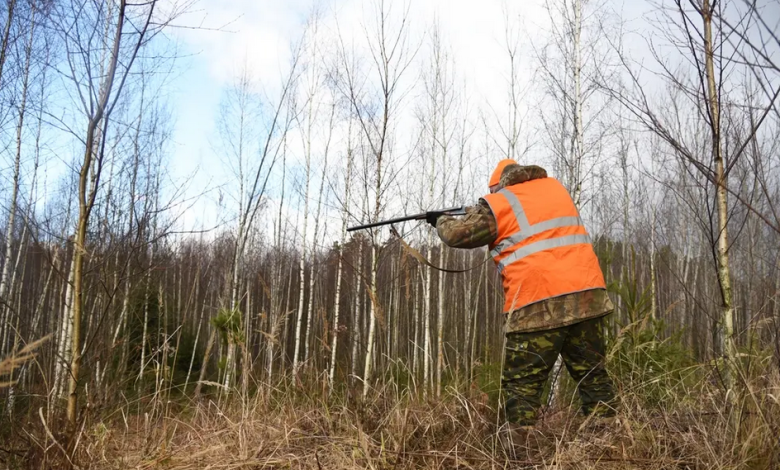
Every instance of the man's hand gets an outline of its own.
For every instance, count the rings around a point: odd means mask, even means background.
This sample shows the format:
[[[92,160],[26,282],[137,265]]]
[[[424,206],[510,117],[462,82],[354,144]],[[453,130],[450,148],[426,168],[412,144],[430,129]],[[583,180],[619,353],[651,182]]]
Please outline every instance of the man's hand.
[[[426,220],[432,227],[436,228],[438,219],[441,215],[440,213],[433,212],[429,212],[426,216]]]
[[[481,198],[477,205],[466,208],[466,216],[457,218],[444,216],[437,221],[437,233],[443,242],[452,248],[474,248],[490,244],[496,239],[498,231],[496,221],[486,202]]]

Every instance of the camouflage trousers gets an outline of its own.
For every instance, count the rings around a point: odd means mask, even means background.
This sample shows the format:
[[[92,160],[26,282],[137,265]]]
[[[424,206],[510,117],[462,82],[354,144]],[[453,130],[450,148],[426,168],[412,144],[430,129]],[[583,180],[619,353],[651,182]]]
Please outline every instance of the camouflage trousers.
[[[535,422],[546,382],[559,354],[571,376],[578,385],[582,412],[587,415],[595,412],[600,415],[607,416],[614,413],[611,405],[614,397],[612,383],[607,373],[604,363],[605,348],[603,336],[603,316],[559,328],[533,332],[511,332],[506,335],[505,361],[502,376],[502,386],[505,396],[505,409],[507,421],[523,425],[530,425]]]

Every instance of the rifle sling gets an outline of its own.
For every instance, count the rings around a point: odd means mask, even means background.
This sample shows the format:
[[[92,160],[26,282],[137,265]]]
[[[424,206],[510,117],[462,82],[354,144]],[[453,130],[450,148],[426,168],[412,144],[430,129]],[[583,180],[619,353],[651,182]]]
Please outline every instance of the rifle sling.
[[[465,273],[480,267],[486,263],[491,257],[486,257],[485,261],[484,261],[466,269],[450,269],[438,267],[425,258],[419,251],[412,247],[403,239],[394,226],[391,223],[391,233],[396,237],[397,237],[403,248],[406,252],[421,263],[441,272],[454,273]]]

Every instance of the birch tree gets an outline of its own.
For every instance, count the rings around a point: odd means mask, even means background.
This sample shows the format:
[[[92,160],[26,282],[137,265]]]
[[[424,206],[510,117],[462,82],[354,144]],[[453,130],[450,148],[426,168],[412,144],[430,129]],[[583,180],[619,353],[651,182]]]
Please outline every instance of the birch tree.
[[[260,141],[258,154],[252,161],[248,161],[247,149],[243,147],[252,136],[242,134],[238,141],[229,137],[229,145],[233,145],[233,155],[241,162],[239,178],[247,178],[245,183],[241,183],[239,193],[240,202],[231,268],[230,296],[230,317],[238,311],[238,282],[241,265],[249,240],[250,229],[259,214],[275,166],[278,161],[285,141],[285,137],[291,126],[295,115],[292,99],[299,74],[298,66],[300,62],[300,44],[293,48],[288,70],[281,80],[281,90],[268,107],[269,113],[261,117],[264,127],[256,136]],[[249,75],[245,75],[239,82],[236,95],[239,99],[233,103],[230,113],[242,123],[237,132],[248,132],[251,127],[247,120],[251,118],[251,100]],[[195,391],[196,397],[200,392],[202,383],[205,377],[208,360],[216,338],[216,330],[212,330],[208,340],[199,379]],[[230,384],[230,374],[226,373],[222,389],[227,391]],[[231,358],[229,363],[233,368],[234,364]]]
[[[317,252],[317,240],[319,240],[320,234],[321,211],[323,203],[323,196],[327,177],[328,163],[328,157],[333,135],[335,111],[335,105],[331,105],[330,114],[326,131],[327,133],[325,145],[322,151],[322,168],[320,176],[320,185],[318,193],[317,206],[314,218],[314,228],[313,235],[312,252]],[[310,360],[311,333],[313,326],[315,288],[316,280],[319,277],[314,270],[314,262],[313,258],[309,282],[309,295],[307,313],[307,318],[304,361]]]
[[[672,66],[667,59],[659,55],[652,41],[650,45],[663,78],[672,90],[695,106],[696,113],[692,116],[675,103],[667,104],[665,110],[653,101],[643,85],[636,67],[619,45],[614,48],[619,54],[619,64],[628,82],[623,88],[604,86],[644,127],[659,136],[679,158],[690,164],[705,180],[705,185],[715,188],[709,193],[715,216],[703,228],[710,239],[719,292],[719,317],[716,323],[718,343],[717,350],[725,359],[721,372],[726,389],[733,390],[735,358],[733,283],[729,260],[729,221],[733,212],[729,207],[729,194],[738,197],[729,185],[729,170],[743,157],[750,137],[756,133],[764,119],[757,119],[747,134],[748,138],[731,145],[728,154],[724,150],[722,106],[727,93],[724,83],[733,72],[745,64],[731,58],[740,53],[730,48],[732,33],[714,19],[723,16],[723,2],[706,0],[686,2],[674,1],[675,9],[664,18],[671,21],[672,29],[663,31],[670,37],[679,38],[678,49],[692,64],[686,68]],[[706,150],[700,150],[694,137],[690,137],[689,130],[681,126],[690,116],[707,127]],[[765,116],[774,108],[780,87],[775,86],[761,105],[761,117]],[[749,15],[743,15],[738,21],[752,21]],[[735,47],[744,47],[740,42]]]
[[[310,323],[310,316],[307,317],[307,332],[302,331],[303,325],[306,279],[306,269],[307,233],[309,217],[310,187],[311,183],[313,142],[315,121],[319,112],[320,101],[318,94],[322,79],[320,72],[317,44],[317,19],[314,19],[312,33],[306,40],[309,57],[307,64],[306,83],[307,87],[304,103],[305,110],[298,118],[298,124],[301,130],[301,142],[305,160],[304,165],[305,169],[303,199],[303,224],[301,246],[301,251],[299,257],[299,294],[295,334],[295,343],[293,357],[293,380],[296,380],[299,369],[302,335],[308,335]],[[308,356],[308,343],[305,339],[304,350]],[[313,272],[310,272],[310,277],[314,276]],[[310,291],[310,299],[314,294]],[[301,121],[305,118],[305,123]]]
[[[14,264],[12,248],[14,231],[16,226],[16,219],[18,196],[20,185],[20,178],[23,136],[29,91],[32,56],[37,25],[36,8],[34,4],[30,10],[29,31],[23,45],[20,98],[16,113],[16,137],[11,188],[11,196],[9,206],[7,223],[3,246],[4,259],[0,281],[0,322],[2,322],[2,343],[0,343],[0,352],[5,352],[7,348],[7,337],[10,333],[10,300],[8,293],[14,291],[14,286],[11,280],[11,271]],[[14,6],[13,2],[8,6],[10,16],[13,12]],[[9,15],[9,24],[6,28],[10,27],[11,19]]]
[[[344,246],[346,241],[346,232],[350,207],[350,202],[354,160],[354,150],[352,138],[353,134],[353,120],[349,119],[348,124],[346,150],[346,166],[344,178],[344,195],[342,203],[341,218],[342,218],[341,233],[336,255],[338,258],[336,276],[336,283],[334,295],[333,322],[331,334],[331,344],[329,372],[328,376],[330,385],[330,390],[333,391],[335,375],[338,346],[338,336],[340,332],[340,316],[341,302]]]
[[[506,54],[505,58],[508,62],[508,69],[505,78],[507,88],[505,93],[506,109],[502,109],[504,105],[499,106],[491,105],[491,111],[493,115],[494,125],[489,125],[485,122],[486,128],[489,129],[488,136],[502,154],[502,158],[518,161],[525,156],[535,142],[527,139],[525,143],[522,142],[525,130],[525,120],[528,110],[523,104],[525,95],[529,92],[529,87],[522,76],[523,64],[522,50],[519,32],[506,3],[502,6],[503,28],[503,49]]]
[[[383,0],[379,0],[373,7],[372,30],[366,32],[367,47],[372,58],[370,69],[365,71],[357,69],[349,58],[349,53],[342,37],[340,42],[339,61],[343,68],[339,88],[348,101],[368,150],[365,155],[363,188],[366,199],[372,199],[373,205],[369,210],[368,219],[372,221],[380,221],[387,198],[388,183],[395,175],[392,165],[393,153],[393,128],[396,118],[396,111],[403,94],[402,79],[410,64],[412,57],[408,42],[408,9],[395,22],[389,5]],[[378,230],[371,230],[371,258],[367,289],[370,300],[368,306],[369,324],[363,378],[363,397],[367,394],[370,386],[374,360],[377,318],[381,314],[377,286],[379,247]],[[366,88],[367,79],[378,84],[375,90]]]
[[[279,341],[280,336],[281,323],[286,319],[287,315],[283,310],[284,300],[284,285],[282,277],[284,272],[281,253],[287,245],[282,240],[287,238],[287,223],[283,224],[283,213],[285,197],[287,162],[287,153],[286,144],[283,144],[282,155],[282,169],[280,202],[275,226],[274,243],[274,249],[279,257],[272,283],[270,308],[267,313],[268,335],[266,342],[266,378],[269,392],[272,376],[276,345]]]
[[[439,24],[434,24],[431,35],[428,63],[421,80],[424,93],[424,101],[419,112],[418,120],[422,130],[421,155],[423,159],[420,165],[425,169],[427,190],[427,207],[420,210],[446,205],[445,197],[453,190],[449,187],[457,180],[450,174],[451,166],[448,161],[450,151],[455,135],[455,123],[456,101],[454,83],[454,66],[451,54],[444,44]],[[437,293],[435,392],[437,398],[441,393],[441,383],[444,364],[444,273],[440,271],[436,277],[436,289]],[[424,351],[425,355],[424,372],[424,384],[429,382],[429,364],[433,362],[431,358],[432,348],[430,344],[431,291],[433,287],[433,273],[430,266],[425,266],[424,270],[426,279],[424,314]],[[447,252],[445,244],[438,242],[440,265],[446,268]],[[434,230],[427,230],[427,245],[431,256],[434,245]]]
[[[245,244],[244,238],[248,236],[249,227],[244,226],[245,220],[243,216],[249,195],[250,177],[250,157],[259,153],[256,143],[257,130],[255,125],[259,119],[258,99],[255,95],[253,80],[248,69],[248,64],[244,63],[237,75],[234,84],[226,91],[218,124],[222,150],[221,155],[232,172],[237,185],[237,194],[231,194],[238,208],[235,230],[235,240],[231,265],[229,298],[229,302],[225,311],[229,317],[229,321],[233,322],[241,316],[239,309],[239,280],[242,275],[243,253],[240,245]],[[226,337],[228,348],[223,385],[225,391],[229,390],[234,372],[236,338],[234,331],[228,331]]]
[[[136,59],[143,48],[167,26],[168,22],[186,8],[186,3],[169,5],[167,18],[156,16],[157,1],[134,5],[122,0],[96,3],[88,0],[70,0],[64,4],[58,4],[53,7],[54,29],[62,44],[66,57],[65,77],[75,96],[77,108],[86,120],[85,132],[78,137],[85,151],[78,166],[78,217],[73,239],[72,286],[71,333],[67,339],[71,346],[70,368],[68,372],[68,395],[67,418],[71,426],[75,425],[77,417],[77,401],[80,376],[84,286],[84,257],[88,251],[86,245],[90,217],[100,185],[111,116],[121,96]],[[90,31],[104,31],[97,44],[91,44],[93,36]]]

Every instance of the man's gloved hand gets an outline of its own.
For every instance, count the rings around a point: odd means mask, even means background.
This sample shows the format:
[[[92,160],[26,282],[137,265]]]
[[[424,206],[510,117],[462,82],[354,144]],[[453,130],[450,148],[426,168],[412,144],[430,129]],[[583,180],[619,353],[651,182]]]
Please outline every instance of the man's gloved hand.
[[[426,221],[433,227],[436,228],[437,224],[437,220],[442,215],[438,213],[428,213],[426,217]]]

